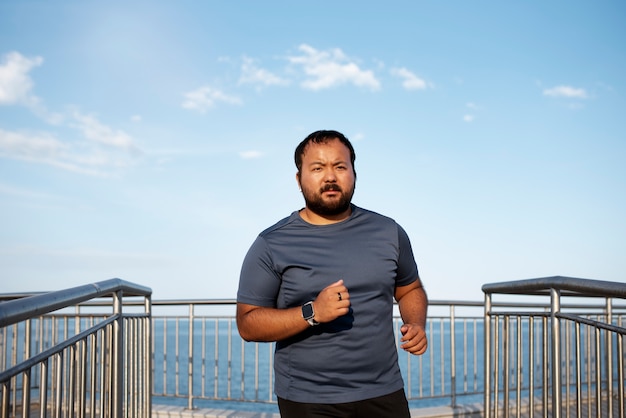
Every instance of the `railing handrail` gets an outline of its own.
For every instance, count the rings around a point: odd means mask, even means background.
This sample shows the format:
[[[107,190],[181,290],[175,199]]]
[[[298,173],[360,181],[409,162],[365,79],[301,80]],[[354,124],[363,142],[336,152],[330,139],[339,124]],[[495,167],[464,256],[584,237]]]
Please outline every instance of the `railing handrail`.
[[[514,405],[518,417],[522,408],[522,381],[529,380],[527,391],[530,402],[527,406],[530,411],[535,411],[534,367],[519,367],[523,362],[521,353],[525,350],[532,362],[534,357],[533,336],[534,318],[529,315],[526,323],[530,337],[523,344],[521,318],[524,313],[500,311],[494,308],[492,297],[496,294],[526,296],[549,296],[549,311],[543,313],[543,324],[541,368],[543,391],[541,401],[544,412],[551,411],[554,418],[560,418],[565,410],[567,416],[571,402],[569,392],[575,378],[576,389],[575,406],[578,416],[582,416],[583,402],[586,401],[589,415],[594,404],[597,416],[606,416],[601,412],[604,407],[612,417],[614,412],[613,395],[617,394],[618,410],[624,411],[625,398],[622,336],[626,334],[621,318],[614,323],[614,299],[626,300],[626,283],[558,276],[487,284],[481,286],[485,296],[484,338],[484,409],[486,417],[497,416],[500,405],[507,414]],[[563,312],[562,298],[591,298],[605,301],[599,307],[599,320]],[[517,335],[510,334],[510,323],[517,315]],[[587,400],[582,399],[583,374],[586,380]],[[592,356],[595,369],[593,374],[590,370]],[[582,365],[584,361],[587,365],[586,370]],[[613,384],[615,375],[618,384]]]
[[[482,291],[487,294],[516,294],[539,295],[550,295],[550,290],[552,289],[561,291],[564,296],[595,297],[611,297],[626,298],[626,283],[560,276],[547,277],[486,284],[482,286]]]
[[[76,305],[94,298],[102,297],[116,292],[121,291],[127,296],[142,296],[147,297],[151,295],[152,291],[150,288],[116,278],[90,284],[62,290],[15,299],[0,303],[0,327],[6,327],[39,315],[43,315],[57,310]]]

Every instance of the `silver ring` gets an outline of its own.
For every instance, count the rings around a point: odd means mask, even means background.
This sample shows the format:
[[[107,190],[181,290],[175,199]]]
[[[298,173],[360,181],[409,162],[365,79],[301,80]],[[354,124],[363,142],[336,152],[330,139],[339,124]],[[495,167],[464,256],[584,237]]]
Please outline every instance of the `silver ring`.
[[[342,297],[340,292],[338,292],[338,297],[340,302],[342,299]]]

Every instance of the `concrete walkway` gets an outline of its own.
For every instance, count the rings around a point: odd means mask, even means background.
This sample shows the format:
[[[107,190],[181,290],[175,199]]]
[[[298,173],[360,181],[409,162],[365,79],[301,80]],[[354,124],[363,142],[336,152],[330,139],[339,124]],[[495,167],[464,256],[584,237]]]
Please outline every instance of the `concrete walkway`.
[[[152,409],[152,418],[280,418],[280,415],[275,413],[239,411],[207,408],[190,410],[184,407],[153,404]],[[446,418],[451,417],[476,418],[482,416],[482,406],[474,405],[464,405],[456,408],[446,407],[436,407],[412,409],[410,414],[414,418]]]

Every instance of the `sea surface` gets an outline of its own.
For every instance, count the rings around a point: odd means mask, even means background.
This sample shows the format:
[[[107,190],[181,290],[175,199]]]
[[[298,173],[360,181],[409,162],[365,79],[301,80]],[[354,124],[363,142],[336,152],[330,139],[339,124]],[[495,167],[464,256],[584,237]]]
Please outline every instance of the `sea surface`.
[[[154,403],[183,406],[188,406],[190,387],[193,394],[192,404],[194,408],[211,408],[266,412],[278,412],[273,393],[273,357],[274,343],[245,343],[239,338],[233,318],[205,318],[193,320],[193,343],[189,345],[189,321],[185,318],[154,318]],[[411,408],[450,405],[452,391],[450,322],[442,319],[429,327],[429,349],[424,356],[411,356],[399,349],[399,362]],[[474,403],[482,401],[483,383],[483,321],[474,320],[469,322],[459,322],[455,327],[455,354],[456,374],[455,385],[458,403]]]

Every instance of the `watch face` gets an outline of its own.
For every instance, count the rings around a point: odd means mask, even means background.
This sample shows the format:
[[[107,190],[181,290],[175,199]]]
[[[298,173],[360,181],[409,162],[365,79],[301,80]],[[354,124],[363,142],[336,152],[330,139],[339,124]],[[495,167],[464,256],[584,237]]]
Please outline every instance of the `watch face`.
[[[303,317],[306,319],[312,318],[314,315],[314,313],[313,308],[311,303],[306,303],[308,304],[303,305],[302,309]]]

